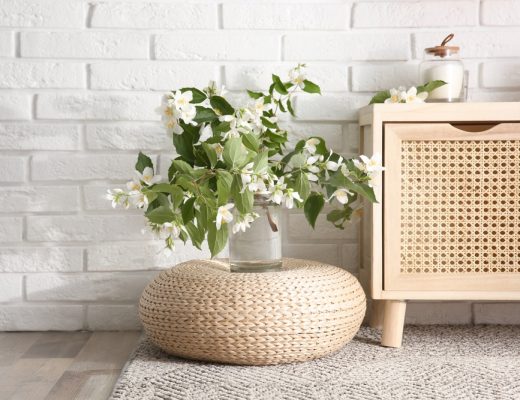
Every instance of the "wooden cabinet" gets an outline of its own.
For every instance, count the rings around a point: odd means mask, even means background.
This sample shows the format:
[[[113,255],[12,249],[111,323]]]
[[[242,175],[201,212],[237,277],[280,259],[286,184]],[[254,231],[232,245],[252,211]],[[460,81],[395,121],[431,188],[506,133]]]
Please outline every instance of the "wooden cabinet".
[[[362,257],[361,280],[373,302],[371,325],[383,327],[382,345],[400,347],[407,300],[520,300],[520,103],[462,103],[458,104],[399,104],[370,106],[360,110],[361,147],[364,154],[381,153],[386,170],[376,181],[376,193],[379,203],[366,206],[362,228]]]

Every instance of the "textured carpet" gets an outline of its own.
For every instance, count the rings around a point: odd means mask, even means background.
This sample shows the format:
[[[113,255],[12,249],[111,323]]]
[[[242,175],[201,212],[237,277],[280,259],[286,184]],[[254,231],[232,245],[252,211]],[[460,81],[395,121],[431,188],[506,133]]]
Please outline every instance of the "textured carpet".
[[[496,326],[461,327],[446,326],[424,327],[406,327],[402,349],[392,349],[379,346],[379,332],[364,327],[354,340],[336,354],[307,363],[261,367],[230,366],[183,360],[166,355],[146,340],[142,341],[124,370],[113,392],[112,399],[123,400],[129,399],[216,400],[261,400],[281,399],[285,400],[406,399],[486,399],[520,399],[520,327]]]

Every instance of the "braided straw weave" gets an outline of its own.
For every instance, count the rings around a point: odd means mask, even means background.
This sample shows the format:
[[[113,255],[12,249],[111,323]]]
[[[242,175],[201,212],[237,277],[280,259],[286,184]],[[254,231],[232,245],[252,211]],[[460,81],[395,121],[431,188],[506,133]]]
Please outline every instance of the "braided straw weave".
[[[354,276],[340,268],[308,260],[284,259],[282,271],[261,273],[230,273],[227,263],[208,260],[192,260],[160,273],[145,289],[140,300],[140,317],[147,334],[154,343],[168,353],[186,358],[235,364],[260,365],[288,363],[315,359],[339,350],[357,333],[365,314],[366,302],[364,292]]]

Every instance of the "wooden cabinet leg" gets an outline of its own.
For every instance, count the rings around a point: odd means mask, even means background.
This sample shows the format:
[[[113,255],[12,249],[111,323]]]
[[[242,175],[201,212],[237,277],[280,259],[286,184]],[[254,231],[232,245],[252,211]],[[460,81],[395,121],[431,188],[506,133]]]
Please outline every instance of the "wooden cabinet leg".
[[[371,306],[369,324],[371,328],[379,329],[383,329],[384,312],[385,300],[371,300]]]
[[[406,302],[399,300],[385,300],[383,328],[381,344],[387,347],[401,347],[406,309]]]

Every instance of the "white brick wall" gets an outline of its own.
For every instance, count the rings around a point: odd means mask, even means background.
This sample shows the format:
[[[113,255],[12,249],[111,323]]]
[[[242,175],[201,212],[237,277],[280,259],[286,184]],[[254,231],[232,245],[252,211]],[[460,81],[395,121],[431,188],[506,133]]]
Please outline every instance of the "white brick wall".
[[[209,256],[189,246],[178,245],[178,252],[169,259],[159,252],[163,245],[140,233],[144,218],[136,212],[114,211],[103,197],[108,187],[123,184],[131,174],[137,151],[144,150],[159,160],[161,173],[166,173],[172,149],[168,138],[161,129],[155,111],[162,92],[180,86],[203,86],[210,78],[226,86],[234,99],[242,99],[241,89],[267,89],[271,72],[282,74],[296,62],[307,62],[310,77],[322,85],[323,96],[300,96],[295,103],[300,119],[287,121],[297,138],[315,134],[324,136],[333,147],[351,156],[358,151],[357,108],[366,104],[374,91],[394,86],[414,84],[423,48],[439,43],[447,33],[454,32],[470,74],[470,97],[475,100],[520,100],[520,0],[407,0],[383,1],[355,0],[283,0],[183,0],[0,0],[0,226],[0,329],[19,330],[58,329],[129,329],[138,327],[135,301],[147,281],[160,269],[188,259]],[[320,259],[357,273],[359,265],[357,222],[344,231],[336,231],[320,217],[316,232],[309,228],[300,212],[285,214],[284,251],[289,256]],[[519,303],[424,302],[409,304],[408,323],[519,323]]]

